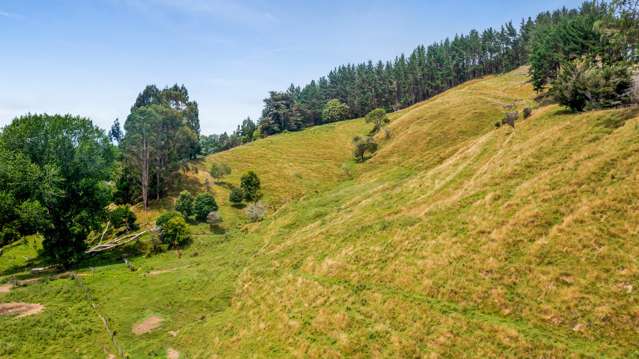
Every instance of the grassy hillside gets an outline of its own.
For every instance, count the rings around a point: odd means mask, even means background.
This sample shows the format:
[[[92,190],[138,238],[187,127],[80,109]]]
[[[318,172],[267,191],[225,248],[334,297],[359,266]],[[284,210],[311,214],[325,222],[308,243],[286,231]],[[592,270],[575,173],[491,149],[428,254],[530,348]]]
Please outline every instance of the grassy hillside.
[[[205,226],[194,226],[195,244],[183,251],[130,259],[137,270],[131,272],[115,255],[88,263],[79,280],[61,279],[37,283],[0,295],[0,302],[44,303],[43,313],[25,318],[0,317],[0,357],[92,357],[116,354],[119,347],[134,357],[163,357],[171,347],[186,357],[441,357],[639,357],[636,345],[639,323],[639,200],[639,112],[633,108],[573,115],[554,105],[535,109],[533,116],[511,127],[493,128],[507,104],[516,104],[519,108],[533,103],[534,94],[527,80],[525,68],[508,74],[474,81],[393,115],[390,138],[381,140],[381,149],[371,161],[355,165],[350,159],[350,138],[369,129],[360,119],[273,137],[212,156],[196,164],[188,186],[201,188],[207,181],[222,203],[227,233],[213,236]],[[242,212],[226,205],[228,190],[207,179],[206,169],[212,162],[225,162],[234,169],[226,182],[237,184],[242,173],[252,168],[261,176],[271,213],[261,224],[246,224]],[[153,315],[164,319],[159,328],[140,337],[131,332],[134,325]],[[20,257],[6,254],[0,258],[0,283],[10,280],[6,262]],[[112,344],[90,302],[118,334]],[[10,253],[25,253],[20,261],[33,252],[16,247]]]

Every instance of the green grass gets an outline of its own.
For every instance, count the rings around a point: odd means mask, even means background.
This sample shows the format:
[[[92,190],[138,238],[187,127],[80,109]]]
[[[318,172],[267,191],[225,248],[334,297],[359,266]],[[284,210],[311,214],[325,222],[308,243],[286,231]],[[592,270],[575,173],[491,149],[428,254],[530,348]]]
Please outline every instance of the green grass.
[[[178,254],[172,251],[147,258],[135,255],[131,260],[137,271],[132,272],[115,256],[90,262],[80,271],[89,295],[72,278],[46,281],[0,295],[0,302],[15,301],[45,304],[44,313],[21,319],[0,317],[0,357],[101,357],[118,352],[90,304],[91,300],[117,333],[117,344],[132,357],[165,357],[167,347],[175,348],[185,357],[508,357],[639,357],[636,344],[639,321],[639,245],[639,116],[634,108],[571,115],[556,106],[536,108],[532,117],[511,127],[493,128],[505,104],[530,105],[535,95],[527,82],[525,68],[510,73],[471,82],[391,116],[391,138],[380,138],[381,150],[364,165],[350,160],[350,137],[368,132],[368,127],[359,119],[276,136],[195,162],[185,187],[200,191],[207,181],[222,205],[226,234],[210,234],[206,225],[193,225],[195,243]],[[205,171],[212,162],[226,162],[234,171],[225,182],[237,184],[242,173],[253,168],[262,179],[270,215],[260,224],[247,224],[242,211],[227,206],[228,189],[214,184]],[[26,246],[14,246],[0,260],[0,282],[9,280],[8,268],[20,268],[27,260],[17,258],[19,252],[35,253]],[[152,314],[165,319],[160,328],[137,338],[130,328]],[[155,208],[171,207],[170,199]]]

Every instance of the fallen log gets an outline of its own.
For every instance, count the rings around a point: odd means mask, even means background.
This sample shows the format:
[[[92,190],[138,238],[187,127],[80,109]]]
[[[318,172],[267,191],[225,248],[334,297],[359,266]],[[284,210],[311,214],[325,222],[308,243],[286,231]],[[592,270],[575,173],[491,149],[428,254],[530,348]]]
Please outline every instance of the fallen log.
[[[128,234],[107,242],[105,243],[100,243],[90,248],[85,251],[86,254],[96,253],[106,251],[129,243],[134,241],[138,239],[142,236],[153,231],[147,230],[136,234]]]

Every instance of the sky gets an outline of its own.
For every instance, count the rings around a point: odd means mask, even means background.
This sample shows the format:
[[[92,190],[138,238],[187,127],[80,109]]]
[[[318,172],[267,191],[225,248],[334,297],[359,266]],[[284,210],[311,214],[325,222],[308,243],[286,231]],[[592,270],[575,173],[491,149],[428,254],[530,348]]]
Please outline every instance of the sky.
[[[422,44],[426,45],[469,30],[497,27],[510,20],[519,25],[521,18],[564,6],[577,7],[582,0],[538,0],[534,1],[460,0],[445,1],[417,0],[380,1],[376,0],[325,1],[283,0],[0,0],[0,126],[7,125],[14,117],[27,113],[68,113],[89,117],[100,127],[108,129],[116,117],[124,121],[137,95],[148,83],[163,87],[177,83],[186,85],[192,99],[199,103],[202,134],[232,131],[247,115],[257,121],[261,112],[262,102],[270,90],[285,90],[290,84],[303,85],[326,74],[336,66],[370,60],[389,60]]]

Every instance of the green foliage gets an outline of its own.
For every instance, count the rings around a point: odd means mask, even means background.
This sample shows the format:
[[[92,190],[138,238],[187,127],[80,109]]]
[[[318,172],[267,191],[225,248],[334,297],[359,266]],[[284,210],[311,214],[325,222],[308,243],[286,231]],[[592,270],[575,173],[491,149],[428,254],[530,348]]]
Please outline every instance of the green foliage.
[[[113,148],[104,132],[93,125],[89,119],[67,115],[27,115],[16,119],[0,133],[0,192],[4,193],[2,202],[14,201],[13,213],[4,213],[11,222],[16,221],[11,227],[23,236],[38,231],[44,235],[43,248],[44,254],[52,260],[66,264],[73,262],[81,255],[86,247],[85,239],[90,232],[99,229],[106,218],[106,205],[111,201],[111,191],[105,183],[111,179],[114,160]]]
[[[351,117],[360,117],[377,108],[388,110],[402,109],[434,96],[459,84],[482,76],[511,70],[527,63],[529,44],[539,22],[545,22],[546,18],[556,19],[565,16],[568,10],[540,14],[536,22],[531,19],[522,22],[519,30],[510,21],[498,29],[490,28],[480,32],[476,30],[425,46],[418,46],[409,54],[396,56],[394,61],[342,65],[332,70],[326,75],[301,87],[291,85],[286,92],[271,91],[265,102],[262,118],[258,125],[262,135],[267,136],[286,131],[293,131],[322,123],[342,120]]]
[[[122,206],[119,206],[113,209],[109,213],[109,221],[113,228],[123,228],[129,231],[133,231],[139,229],[136,216],[127,204]]]
[[[205,222],[209,213],[213,212],[218,210],[218,206],[213,195],[207,192],[199,193],[195,199],[193,206],[193,210],[196,220],[200,222]]]
[[[261,185],[260,180],[254,171],[250,171],[241,177],[241,183],[240,187],[242,192],[243,192],[244,198],[247,202],[257,202],[262,196],[261,189],[260,191]]]
[[[131,176],[140,188],[141,196],[146,209],[150,197],[160,198],[165,194],[175,179],[181,163],[185,160],[194,159],[200,151],[199,140],[200,125],[197,103],[189,100],[188,92],[185,87],[176,85],[160,90],[154,86],[147,86],[137,99],[124,125],[125,135],[120,144],[124,158],[125,172]]]
[[[190,192],[185,190],[185,191],[180,192],[178,199],[176,201],[175,210],[180,213],[186,218],[190,217],[193,213],[194,198]]]
[[[49,218],[48,210],[42,206],[40,202],[36,200],[27,200],[19,204],[19,205],[16,209],[16,213],[18,217],[18,221],[20,232],[27,235],[35,234],[50,228],[51,222]]]
[[[261,138],[261,133],[255,122],[248,117],[238,126],[236,130],[229,135],[225,132],[221,134],[214,134],[206,136],[200,136],[200,140],[201,152],[204,154],[210,154],[220,152],[255,140]]]
[[[262,112],[262,116],[259,123],[259,130],[262,135],[270,135],[286,131],[298,131],[305,127],[302,116],[301,110],[295,100],[296,96],[296,88],[286,92],[278,92],[274,91],[270,92],[269,97],[264,100],[264,108]]]
[[[216,163],[212,164],[210,169],[210,173],[213,178],[218,179],[222,178],[231,174],[232,170],[231,167],[226,164],[222,163]]]
[[[123,135],[120,124],[119,119],[116,118],[110,130],[109,131],[108,136],[111,141],[117,143],[121,142]]]
[[[352,142],[354,147],[353,151],[353,155],[357,162],[364,162],[366,153],[372,154],[376,152],[379,146],[375,142],[372,137],[366,136],[355,136]]]
[[[181,217],[184,218],[181,213],[174,211],[169,211],[162,213],[156,220],[156,226],[160,228],[162,228],[167,222],[173,218],[177,217]]]
[[[169,248],[179,248],[190,242],[191,238],[190,232],[187,224],[183,216],[178,213],[177,215],[173,216],[160,226],[160,237],[162,242],[169,245]]]
[[[381,108],[376,108],[378,109],[373,110],[366,115],[365,119],[367,123],[372,123],[374,126],[370,134],[375,134],[379,132],[383,127],[390,123],[390,120],[387,115],[385,109]]]
[[[334,122],[344,120],[348,118],[350,113],[349,107],[338,99],[332,99],[327,102],[322,112],[322,119],[326,122]]]
[[[583,58],[563,65],[557,79],[553,82],[552,93],[554,97],[558,102],[574,111],[580,111],[613,107],[630,102],[631,98],[630,94],[632,83],[629,66],[623,63],[607,64],[596,64]]]
[[[229,195],[229,200],[233,206],[237,206],[235,207],[241,206],[244,199],[244,194],[241,188],[234,187],[231,191]]]

